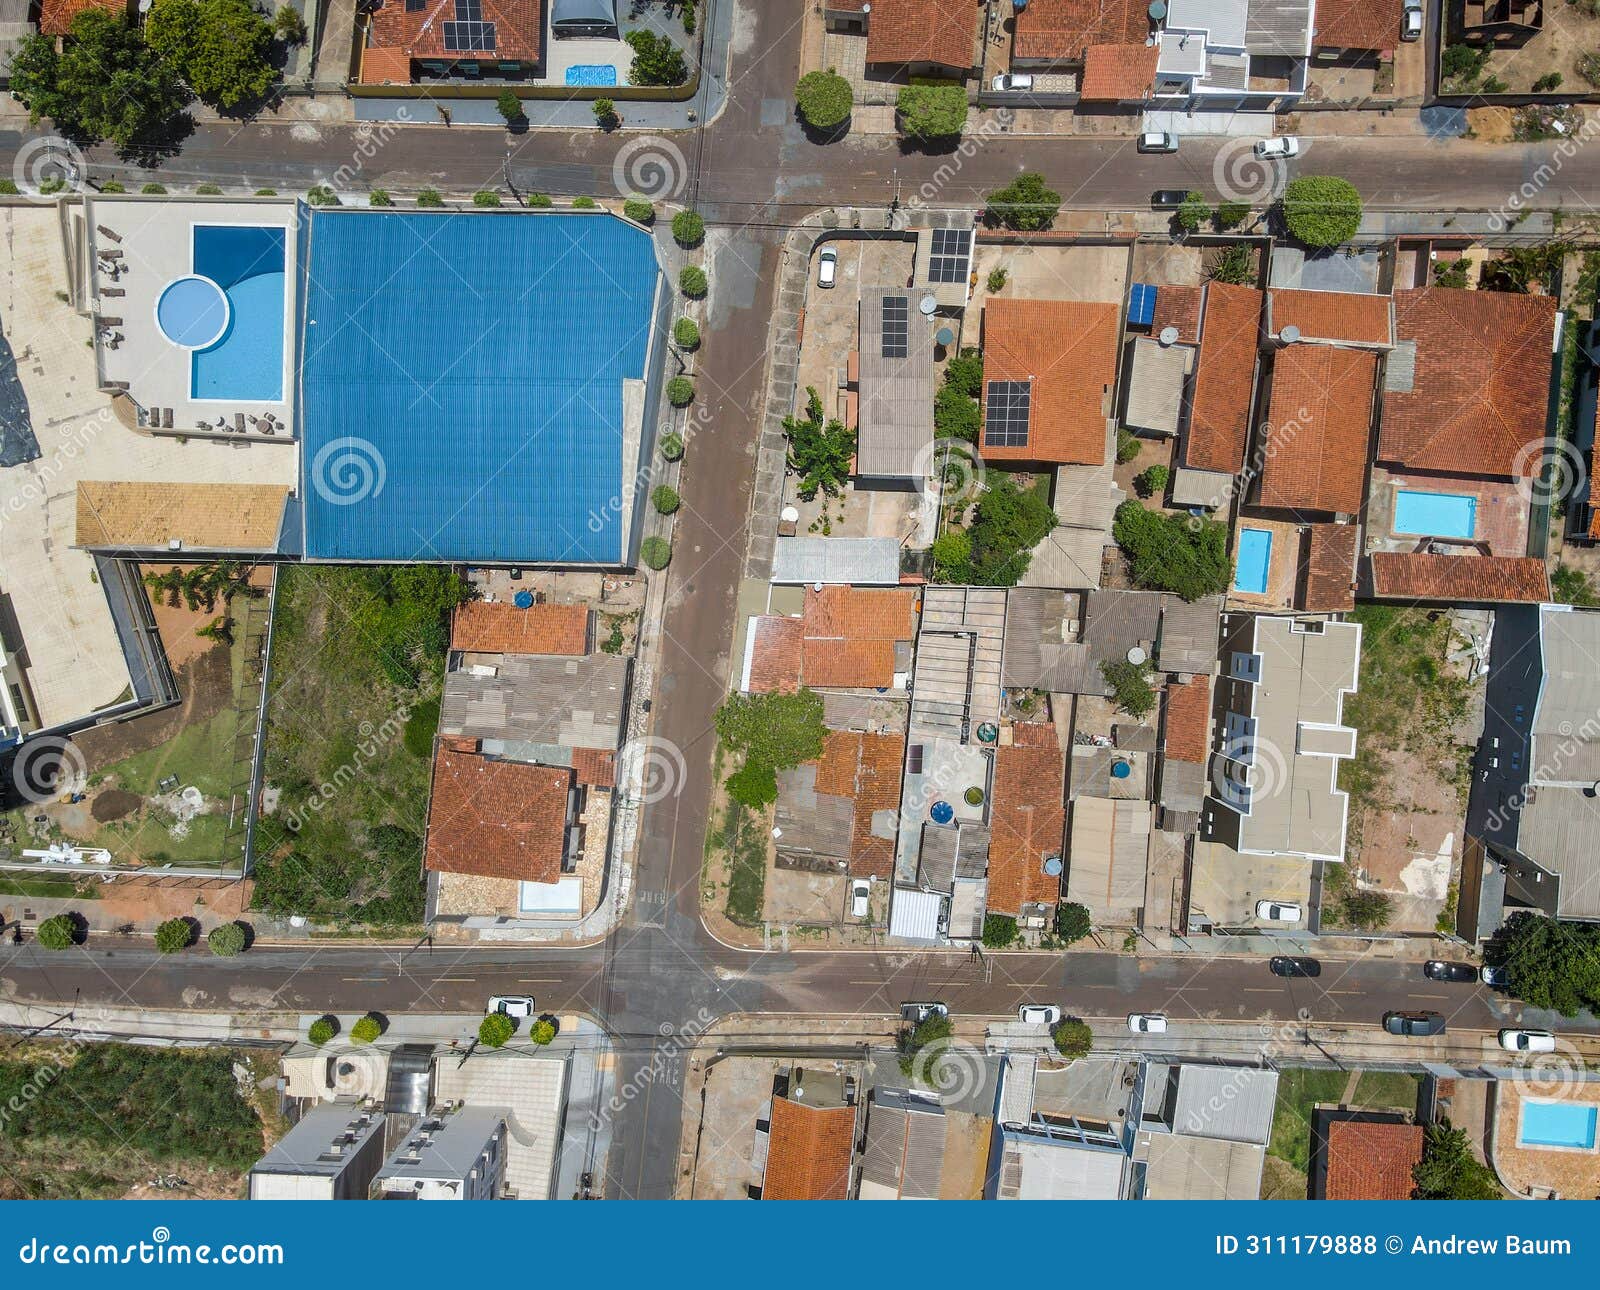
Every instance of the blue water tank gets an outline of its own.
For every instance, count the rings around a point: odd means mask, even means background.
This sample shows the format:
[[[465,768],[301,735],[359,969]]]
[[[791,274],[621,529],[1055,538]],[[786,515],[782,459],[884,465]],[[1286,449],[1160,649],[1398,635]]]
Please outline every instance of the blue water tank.
[[[531,607],[534,603],[534,596],[530,591],[524,590],[520,590],[515,593],[513,600],[514,605],[520,609],[526,609]]]
[[[1112,764],[1110,773],[1113,778],[1120,779],[1125,779],[1129,777],[1131,773],[1131,766],[1126,761],[1117,761]]]
[[[940,800],[934,802],[930,810],[930,816],[935,823],[942,825],[949,824],[954,818],[954,809],[948,802]]]

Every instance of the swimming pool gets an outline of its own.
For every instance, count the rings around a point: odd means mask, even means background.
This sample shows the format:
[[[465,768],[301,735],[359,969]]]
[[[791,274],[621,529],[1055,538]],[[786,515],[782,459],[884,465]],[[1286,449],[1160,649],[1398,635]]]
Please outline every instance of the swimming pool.
[[[1233,586],[1235,591],[1250,594],[1266,594],[1272,547],[1271,530],[1248,528],[1240,529],[1236,555],[1236,571]]]
[[[1586,1103],[1523,1100],[1518,1135],[1519,1146],[1591,1150],[1595,1147],[1600,1108]]]
[[[580,64],[567,67],[565,74],[565,84],[569,86],[616,86],[618,82],[617,68],[610,64]]]
[[[192,275],[173,280],[163,290],[156,304],[156,318],[161,331],[174,345],[189,349],[203,348],[216,342],[226,331],[231,312],[226,296],[217,284],[204,277]]]
[[[1400,489],[1396,493],[1393,531],[1397,533],[1467,539],[1474,537],[1476,498],[1471,495]]]
[[[226,298],[227,323],[213,342],[195,351],[191,358],[191,398],[232,402],[276,402],[283,398],[283,362],[285,338],[285,228],[248,225],[195,225],[193,234],[191,262],[194,274],[215,284]]]

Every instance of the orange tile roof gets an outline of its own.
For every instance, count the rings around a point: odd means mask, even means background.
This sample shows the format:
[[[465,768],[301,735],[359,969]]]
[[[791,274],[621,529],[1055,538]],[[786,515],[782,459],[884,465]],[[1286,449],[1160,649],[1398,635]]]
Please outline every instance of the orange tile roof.
[[[801,674],[806,685],[845,688],[885,688],[893,684],[896,658],[895,642],[909,642],[914,636],[917,593],[913,590],[862,588],[830,584],[820,591],[807,587],[802,621]]]
[[[1326,1157],[1326,1178],[1323,1190],[1324,1200],[1409,1200],[1415,1187],[1412,1171],[1423,1157],[1424,1129],[1418,1125],[1334,1119],[1327,1122]]]
[[[1093,102],[1112,102],[1145,99],[1150,93],[1154,81],[1159,53],[1158,47],[1140,42],[1128,44],[1098,44],[1087,47],[1079,89],[1080,100]]]
[[[1168,759],[1181,762],[1204,764],[1210,748],[1211,702],[1210,676],[1200,673],[1186,682],[1169,682],[1166,687],[1166,718],[1164,752]]]
[[[989,443],[986,431],[980,445],[984,458],[999,461],[1019,460],[1066,464],[1102,464],[1105,458],[1106,432],[1105,395],[1115,383],[1118,351],[1118,309],[1104,303],[1006,298],[992,298],[985,304],[983,320],[984,378],[987,386],[997,381],[1029,382],[1032,388],[1027,444],[1018,447]]]
[[[976,64],[977,8],[968,0],[875,0],[870,15],[866,53],[867,64],[897,64],[930,63],[955,70],[968,70]]]
[[[780,1097],[774,1098],[769,1123],[769,1144],[761,1198],[773,1200],[838,1200],[847,1199],[854,1151],[855,1107],[822,1108],[809,1106]]]
[[[1318,0],[1316,5],[1313,41],[1314,47],[1359,50],[1383,50],[1393,48],[1399,38],[1402,0]]]
[[[1291,325],[1297,327],[1304,338],[1381,345],[1387,345],[1393,342],[1391,299],[1385,295],[1294,289],[1270,290],[1270,324],[1274,335]]]
[[[1013,59],[1070,62],[1080,60],[1090,45],[1142,43],[1150,31],[1147,3],[1143,0],[1034,0],[1015,16],[1012,50]]]
[[[453,620],[451,645],[453,649],[470,652],[546,655],[584,655],[588,653],[590,612],[587,606],[543,603],[523,609],[506,602],[469,601],[457,607]]]
[[[802,643],[802,672],[806,686],[831,688],[888,688],[893,684],[895,672],[895,642],[883,640],[816,639],[808,637]]]
[[[1064,759],[1053,726],[1040,723],[1013,726],[1013,744],[996,748],[991,801],[991,835],[988,876],[988,909],[1015,916],[1025,902],[1055,903],[1060,897],[1060,878],[1043,873],[1043,858],[1062,853],[1065,828],[1064,789]]]
[[[408,84],[412,81],[411,55],[407,49],[398,47],[388,48],[367,48],[362,49],[360,63],[360,83],[365,85]]]
[[[1247,446],[1263,294],[1255,289],[1212,281],[1207,285],[1193,399],[1184,462],[1190,468],[1236,474],[1243,468]]]
[[[1411,391],[1388,390],[1385,394],[1378,458],[1416,469],[1491,476],[1533,475],[1538,455],[1528,450],[1544,436],[1556,305],[1552,297],[1444,288],[1425,288],[1396,292],[1396,330],[1401,341],[1415,341],[1415,378]]]
[[[596,787],[613,788],[616,782],[616,756],[613,750],[574,748],[572,752],[572,766],[579,784]]]
[[[409,59],[439,59],[445,61],[540,61],[543,43],[543,0],[480,0],[482,21],[495,24],[495,50],[480,52],[446,50],[444,42],[444,24],[455,19],[454,0],[425,0],[415,11],[400,0],[386,0],[371,14],[363,57],[363,81],[367,80],[365,60],[373,51],[398,51]],[[393,59],[394,53],[385,53],[384,58]]]
[[[861,735],[856,732],[829,730],[825,736],[823,753],[816,763],[815,792],[835,796],[852,797],[855,792],[861,752]]]
[[[799,618],[763,614],[755,620],[749,684],[750,693],[794,693],[799,687],[804,626]]]
[[[1199,286],[1163,285],[1157,288],[1151,333],[1157,335],[1168,326],[1177,328],[1179,341],[1194,343],[1199,339],[1201,314],[1204,298],[1204,288]]]
[[[130,7],[126,0],[41,0],[38,23],[39,33],[50,36],[60,36],[68,33],[72,20],[81,13],[91,10],[100,10],[114,14],[128,15]]]
[[[1375,552],[1370,558],[1374,596],[1380,598],[1446,603],[1535,603],[1548,599],[1549,587],[1543,560],[1531,557],[1502,557]]]
[[[1274,359],[1271,394],[1265,434],[1259,503],[1263,507],[1356,514],[1362,506],[1378,365],[1375,352],[1296,343],[1278,351]]]
[[[573,770],[492,759],[480,753],[476,739],[443,739],[436,749],[429,806],[425,862],[427,870],[550,883],[559,877],[564,850],[569,790],[574,780]]]
[[[875,836],[872,831],[874,813],[882,811],[898,811],[901,788],[901,775],[905,752],[905,738],[899,735],[863,734],[860,738],[860,755],[855,797],[855,810],[850,871],[854,875],[888,879],[894,871],[895,839]]]
[[[1353,609],[1355,572],[1359,531],[1355,524],[1316,524],[1309,526],[1310,538],[1303,600],[1298,608],[1311,612],[1343,612]]]

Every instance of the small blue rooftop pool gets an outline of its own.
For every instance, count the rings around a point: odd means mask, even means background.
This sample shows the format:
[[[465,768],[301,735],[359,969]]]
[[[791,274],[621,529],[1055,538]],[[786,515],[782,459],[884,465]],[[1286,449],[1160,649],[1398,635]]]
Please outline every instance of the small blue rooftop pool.
[[[618,72],[616,66],[609,64],[576,64],[568,67],[565,72],[565,84],[569,86],[588,87],[609,87],[618,85]]]
[[[1399,489],[1396,493],[1393,529],[1395,533],[1463,539],[1469,539],[1475,536],[1476,498],[1471,495],[1417,490]]]
[[[1236,554],[1236,569],[1233,586],[1236,592],[1257,595],[1266,594],[1272,547],[1272,534],[1270,530],[1246,527],[1240,529]]]
[[[255,403],[280,401],[284,394],[286,229],[280,226],[234,225],[195,225],[192,232],[191,275],[171,282],[164,290],[157,304],[157,323],[170,341],[193,351],[190,357],[190,395],[196,400]]]
[[[1600,1109],[1593,1104],[1573,1102],[1523,1100],[1518,1133],[1518,1144],[1525,1147],[1591,1150],[1595,1147]]]

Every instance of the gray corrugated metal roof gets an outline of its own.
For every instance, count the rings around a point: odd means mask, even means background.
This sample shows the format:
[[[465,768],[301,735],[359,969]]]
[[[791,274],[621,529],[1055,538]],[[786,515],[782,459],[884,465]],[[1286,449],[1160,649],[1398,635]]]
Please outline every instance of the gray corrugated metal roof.
[[[918,305],[923,293],[910,288],[864,288],[860,307],[857,471],[864,476],[882,478],[914,478],[930,464],[933,435],[933,321],[920,313]],[[904,357],[884,357],[882,339],[884,299],[899,296],[907,301],[907,343]]]
[[[808,584],[817,582],[859,585],[898,585],[900,573],[900,542],[892,538],[837,538],[796,536],[776,538],[771,581],[775,583]]]
[[[1310,53],[1312,0],[1249,0],[1245,37],[1246,51],[1253,56],[1305,57]]]
[[[1159,670],[1181,674],[1209,673],[1217,661],[1222,607],[1222,597],[1213,597],[1190,603],[1172,595],[1164,602],[1156,655]]]
[[[935,1100],[918,1097],[905,1090],[878,1089],[868,1110],[865,1148],[862,1163],[862,1180],[896,1191],[904,1199],[939,1199],[946,1142],[947,1122],[942,1106]]]
[[[1173,1127],[1175,1133],[1265,1145],[1270,1139],[1278,1080],[1277,1072],[1256,1068],[1184,1064],[1180,1067]]]
[[[1153,1133],[1147,1143],[1145,1157],[1147,1164],[1145,1198],[1155,1200],[1259,1200],[1265,1150],[1260,1145]]]
[[[1181,425],[1186,380],[1193,367],[1194,351],[1193,346],[1174,344],[1167,347],[1148,337],[1139,337],[1133,343],[1129,372],[1124,420],[1128,427],[1168,435],[1176,435]]]
[[[990,834],[988,828],[970,825],[955,827],[924,823],[918,865],[918,881],[929,889],[951,892],[956,878],[979,879],[986,877]]]
[[[1600,613],[1549,604],[1541,607],[1539,621],[1543,679],[1532,721],[1531,778],[1537,784],[1591,784],[1600,779],[1600,739],[1595,739],[1594,720],[1600,704]]]
[[[446,675],[441,701],[440,728],[442,734],[601,750],[616,749],[621,740],[628,686],[630,659],[601,653],[582,657],[504,655],[495,676],[476,676],[464,670]]]

